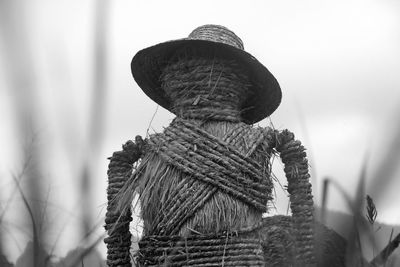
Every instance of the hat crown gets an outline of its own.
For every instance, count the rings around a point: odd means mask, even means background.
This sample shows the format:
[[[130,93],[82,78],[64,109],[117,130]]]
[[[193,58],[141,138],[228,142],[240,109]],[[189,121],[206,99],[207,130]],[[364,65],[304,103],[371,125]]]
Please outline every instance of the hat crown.
[[[193,30],[189,35],[188,39],[210,41],[219,43],[223,43],[237,48],[244,51],[244,46],[242,40],[233,32],[224,26],[208,24],[199,27]]]

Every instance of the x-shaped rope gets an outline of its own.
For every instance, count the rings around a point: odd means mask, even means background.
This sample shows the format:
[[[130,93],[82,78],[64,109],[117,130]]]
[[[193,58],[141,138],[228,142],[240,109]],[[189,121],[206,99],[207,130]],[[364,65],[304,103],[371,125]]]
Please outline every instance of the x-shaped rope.
[[[180,170],[191,178],[182,180],[175,192],[164,204],[163,213],[161,211],[154,221],[151,233],[155,235],[170,235],[177,234],[181,226],[191,217],[220,189],[224,192],[254,207],[262,212],[266,211],[267,201],[271,199],[272,184],[269,178],[263,177],[260,165],[249,157],[255,149],[265,138],[265,129],[255,128],[244,125],[228,133],[223,140],[212,135],[193,123],[185,120],[177,119],[166,129],[163,134],[158,134],[149,139],[149,147],[168,163]],[[248,151],[244,151],[244,147],[235,145],[243,138],[251,141]]]

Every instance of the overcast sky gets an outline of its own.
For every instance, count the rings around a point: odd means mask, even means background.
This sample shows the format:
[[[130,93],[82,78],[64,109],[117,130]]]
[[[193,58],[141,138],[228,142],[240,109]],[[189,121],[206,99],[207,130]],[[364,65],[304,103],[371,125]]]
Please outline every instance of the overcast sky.
[[[283,93],[282,104],[270,118],[275,128],[292,130],[308,149],[315,177],[316,203],[320,202],[318,193],[323,178],[329,176],[343,186],[349,194],[354,195],[363,160],[368,156],[367,190],[377,202],[378,219],[385,222],[400,224],[400,216],[398,191],[400,180],[396,180],[379,192],[368,189],[378,178],[374,174],[385,155],[399,123],[400,85],[400,3],[393,0],[348,0],[322,1],[318,0],[254,1],[139,1],[117,0],[105,2],[108,6],[105,18],[107,42],[107,86],[102,145],[96,157],[96,179],[93,184],[94,195],[93,206],[96,221],[101,222],[104,215],[107,158],[125,142],[139,134],[144,136],[157,106],[136,85],[130,73],[130,62],[135,53],[141,49],[165,41],[186,37],[195,27],[210,23],[223,25],[234,31],[244,42],[245,50],[253,55],[271,71],[280,83]],[[36,0],[21,5],[21,24],[7,27],[26,27],[37,86],[34,99],[37,103],[35,112],[40,119],[36,131],[45,152],[46,166],[43,177],[49,197],[52,216],[49,220],[54,222],[53,239],[60,233],[57,254],[63,256],[67,249],[79,242],[75,229],[81,219],[76,211],[79,206],[77,176],[84,152],[87,133],[88,115],[93,75],[94,21],[95,1]],[[0,47],[0,176],[0,200],[5,202],[13,185],[10,174],[19,170],[21,164],[19,148],[23,142],[16,132],[12,92],[7,81],[7,60]],[[167,126],[174,116],[167,111],[159,107],[149,132],[161,131],[163,126]],[[333,189],[328,204],[331,209],[346,211],[346,203]],[[281,195],[277,201],[278,213],[286,213],[286,205]],[[8,220],[12,226],[22,214],[9,214]],[[24,247],[23,232],[15,234],[18,245]],[[278,162],[276,169],[282,183],[286,180],[278,170],[282,167]],[[21,208],[21,202],[17,198],[12,205]],[[259,125],[270,125],[268,118]]]

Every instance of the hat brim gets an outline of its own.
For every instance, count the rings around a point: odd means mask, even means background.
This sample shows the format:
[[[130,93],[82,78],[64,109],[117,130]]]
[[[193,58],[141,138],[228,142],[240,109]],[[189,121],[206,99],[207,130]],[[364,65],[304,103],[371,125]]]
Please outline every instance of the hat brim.
[[[161,106],[172,112],[172,101],[165,93],[161,86],[160,76],[163,69],[170,61],[177,51],[186,48],[190,51],[194,51],[203,57],[230,59],[236,60],[245,71],[246,69],[251,85],[249,88],[249,96],[243,103],[241,115],[243,122],[248,124],[252,124],[257,122],[272,114],[280,104],[282,96],[280,86],[275,78],[266,67],[250,54],[245,51],[226,44],[203,40],[187,39],[178,40],[161,43],[141,50],[132,58],[131,67],[132,74],[136,82],[145,93],[149,97]]]

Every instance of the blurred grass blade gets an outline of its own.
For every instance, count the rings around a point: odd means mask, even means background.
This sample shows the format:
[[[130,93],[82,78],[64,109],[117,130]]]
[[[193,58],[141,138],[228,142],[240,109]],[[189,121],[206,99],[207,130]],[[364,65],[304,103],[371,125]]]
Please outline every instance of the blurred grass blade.
[[[39,254],[40,239],[39,237],[36,219],[35,218],[34,212],[29,204],[29,203],[21,187],[20,186],[18,179],[13,175],[12,177],[15,183],[22,198],[24,204],[29,214],[29,218],[30,218],[32,224],[33,242],[33,266],[39,266],[39,259],[37,258]]]
[[[392,186],[393,182],[397,180],[398,176],[400,157],[400,116],[396,116],[393,121],[391,125],[396,125],[396,129],[395,129],[391,138],[385,149],[386,153],[381,162],[375,171],[373,175],[374,179],[372,181],[369,187],[369,191],[371,195],[375,196],[376,203],[379,203],[381,198],[382,198],[386,195],[381,193],[386,191]]]
[[[91,245],[86,248],[74,259],[70,265],[69,263],[69,267],[75,267],[82,266],[84,258],[96,248],[98,244],[102,242],[106,235],[106,233],[104,233],[104,234],[98,237]]]
[[[297,108],[298,112],[297,112],[300,123],[301,128],[304,136],[304,141],[306,145],[307,143],[307,157],[309,162],[310,168],[309,167],[311,177],[311,181],[313,194],[315,199],[319,200],[319,187],[317,177],[317,173],[315,168],[313,151],[312,146],[312,144],[310,136],[307,125],[306,118],[304,115],[303,111],[300,104],[297,102]],[[314,203],[315,206],[318,203]]]
[[[381,266],[385,264],[389,257],[399,245],[400,243],[400,234],[398,234],[393,240],[389,242],[389,244],[369,263],[373,266]]]
[[[38,89],[36,75],[35,76],[36,65],[35,56],[28,30],[28,26],[32,21],[31,3],[20,0],[14,0],[12,1],[0,1],[0,39],[2,43],[3,53],[6,68],[4,68],[8,84],[9,95],[12,96],[14,112],[17,123],[16,125],[20,140],[28,140],[30,143],[29,150],[24,150],[22,162],[29,162],[26,174],[27,191],[26,196],[15,176],[13,178],[17,185],[32,222],[33,240],[33,266],[39,267],[39,247],[43,242],[43,232],[39,231],[38,227],[41,223],[40,200],[42,195],[41,192],[42,169],[41,154],[42,150],[37,141],[37,136],[35,132],[39,121],[37,114],[39,107],[37,100]],[[27,198],[34,200],[28,203]]]
[[[356,266],[362,262],[362,249],[360,237],[360,231],[363,231],[363,227],[362,223],[363,221],[363,217],[361,214],[363,207],[363,202],[365,194],[366,165],[367,160],[365,159],[362,167],[358,183],[355,199],[352,204],[353,222],[348,240],[346,255],[346,266]]]
[[[367,156],[363,163],[360,174],[357,187],[356,195],[354,199],[352,199],[342,186],[335,181],[329,178],[324,178],[324,188],[322,206],[321,219],[325,220],[325,212],[327,204],[328,192],[328,185],[331,184],[339,191],[353,214],[353,223],[350,227],[349,235],[347,239],[348,241],[346,255],[346,266],[362,266],[362,264],[368,264],[363,257],[361,242],[360,237],[360,233],[365,233],[368,237],[373,247],[376,248],[376,244],[374,239],[373,234],[370,230],[368,222],[362,213],[365,193],[365,185],[367,166]]]
[[[92,203],[93,195],[93,167],[98,159],[99,152],[101,148],[101,143],[103,136],[104,121],[107,80],[107,43],[109,4],[109,0],[100,0],[95,2],[94,38],[93,43],[94,58],[93,59],[93,79],[92,96],[89,104],[90,106],[88,137],[86,143],[88,146],[86,155],[84,155],[80,179],[80,196],[82,200],[82,218],[81,235],[86,238],[90,233],[93,226],[93,207]]]
[[[322,200],[321,206],[320,221],[322,224],[326,224],[326,211],[327,207],[328,191],[329,181],[331,181],[327,178],[326,177],[323,181],[323,185]]]

